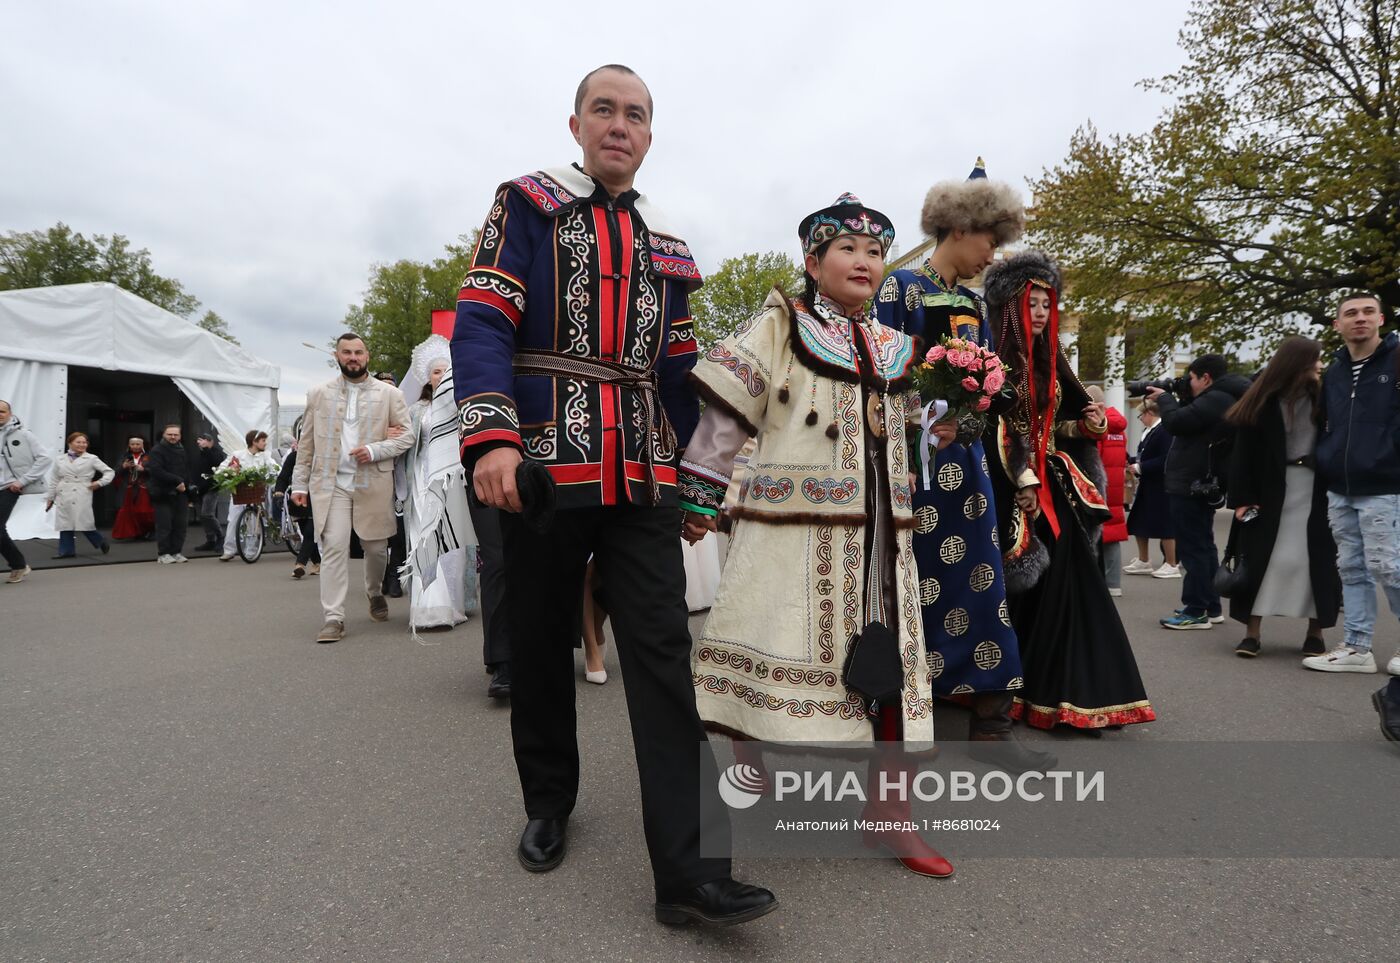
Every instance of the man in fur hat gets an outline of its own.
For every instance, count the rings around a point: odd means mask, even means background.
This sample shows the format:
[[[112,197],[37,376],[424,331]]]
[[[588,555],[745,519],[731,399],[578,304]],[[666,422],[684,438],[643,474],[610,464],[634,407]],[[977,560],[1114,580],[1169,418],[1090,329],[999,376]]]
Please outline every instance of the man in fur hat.
[[[972,711],[969,734],[972,756],[1013,772],[1044,770],[1056,764],[1055,756],[1025,747],[1011,739],[1013,692],[1023,684],[1017,641],[1009,619],[991,483],[979,425],[939,421],[946,409],[935,399],[925,399],[923,416],[937,445],[917,446],[923,467],[914,498],[916,526],[913,546],[918,565],[926,644],[935,672],[933,694],[967,699]],[[960,282],[977,277],[990,264],[997,249],[1020,238],[1025,222],[1020,196],[1011,185],[988,180],[980,158],[968,180],[939,182],[928,191],[922,211],[922,230],[937,240],[929,259],[914,270],[895,270],[884,280],[876,300],[876,315],[882,323],[921,338],[926,349],[951,336],[990,346],[992,337],[981,298]]]

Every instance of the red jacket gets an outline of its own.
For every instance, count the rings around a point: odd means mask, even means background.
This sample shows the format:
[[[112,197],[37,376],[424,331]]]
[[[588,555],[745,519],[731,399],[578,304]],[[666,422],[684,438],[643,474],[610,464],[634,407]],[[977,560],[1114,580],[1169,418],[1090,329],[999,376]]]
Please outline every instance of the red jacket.
[[[1105,525],[1103,531],[1104,544],[1126,541],[1128,537],[1124,507],[1124,487],[1127,462],[1127,450],[1126,435],[1127,421],[1124,415],[1115,408],[1109,407],[1106,411],[1108,430],[1098,441],[1099,452],[1107,478],[1107,490],[1103,495],[1112,515]]]

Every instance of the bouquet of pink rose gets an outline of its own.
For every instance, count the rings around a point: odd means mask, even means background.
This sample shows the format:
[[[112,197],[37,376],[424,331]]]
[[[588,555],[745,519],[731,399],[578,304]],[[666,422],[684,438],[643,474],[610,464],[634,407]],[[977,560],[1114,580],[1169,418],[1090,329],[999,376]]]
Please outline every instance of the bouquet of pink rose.
[[[914,378],[924,402],[945,401],[948,407],[946,415],[938,420],[961,420],[970,415],[983,423],[994,397],[1005,388],[1007,368],[994,352],[964,339],[944,336],[938,344],[929,349],[923,362],[914,369]]]

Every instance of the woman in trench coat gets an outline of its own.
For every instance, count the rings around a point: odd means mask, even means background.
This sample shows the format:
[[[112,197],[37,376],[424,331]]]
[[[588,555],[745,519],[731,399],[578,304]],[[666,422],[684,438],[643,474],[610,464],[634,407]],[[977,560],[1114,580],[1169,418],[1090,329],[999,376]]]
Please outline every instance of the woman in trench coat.
[[[55,558],[76,557],[74,532],[81,531],[91,544],[105,555],[111,546],[96,529],[93,510],[93,492],[115,480],[115,472],[99,458],[88,451],[88,438],[83,432],[72,432],[67,438],[65,455],[55,459],[48,487],[46,510],[56,509],[54,523],[59,532],[59,551]]]

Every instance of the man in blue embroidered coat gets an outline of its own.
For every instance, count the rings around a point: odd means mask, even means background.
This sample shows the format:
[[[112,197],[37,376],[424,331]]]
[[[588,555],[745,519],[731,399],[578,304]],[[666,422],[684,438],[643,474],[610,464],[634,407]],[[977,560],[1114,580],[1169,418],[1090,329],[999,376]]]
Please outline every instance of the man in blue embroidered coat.
[[[1023,685],[1017,641],[1009,615],[990,476],[980,437],[964,428],[962,437],[940,450],[917,451],[914,551],[918,565],[926,646],[937,672],[933,681],[933,695],[966,699],[972,711],[969,732],[973,757],[1010,771],[1044,770],[1054,765],[1055,757],[1015,743],[1011,736],[1012,693]],[[929,259],[915,270],[895,270],[883,281],[874,308],[880,322],[922,339],[927,348],[948,335],[989,346],[992,337],[981,298],[958,282],[978,276],[992,261],[995,249],[1020,237],[1025,215],[1014,187],[988,180],[980,158],[968,180],[937,183],[926,195],[921,227],[938,241]],[[938,430],[951,434],[955,428],[944,423]]]
[[[563,860],[567,820],[575,804],[579,779],[573,648],[585,563],[594,555],[618,643],[640,778],[645,831],[656,883],[658,921],[727,924],[755,919],[777,906],[770,891],[733,881],[728,858],[700,858],[702,828],[708,849],[728,841],[728,823],[719,815],[702,825],[702,793],[707,814],[724,812],[717,798],[718,777],[695,706],[676,490],[676,459],[698,420],[698,400],[684,378],[696,361],[686,295],[701,280],[688,248],[632,184],[651,142],[652,99],[644,83],[629,68],[610,65],[591,72],[579,86],[569,128],[583,151],[583,165],[529,174],[501,185],[460,293],[452,350],[464,462],[472,471],[476,497],[501,511],[506,589],[504,607],[511,633],[512,737],[528,820],[517,854],[526,870],[547,871]],[[543,533],[526,524],[516,478],[523,458],[543,467],[556,485],[557,509]]]

